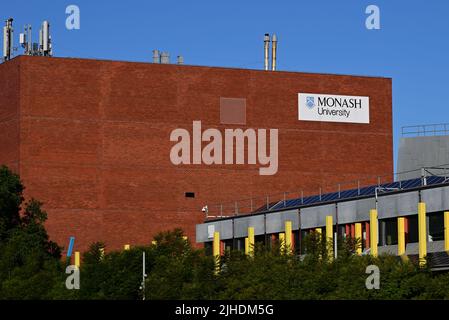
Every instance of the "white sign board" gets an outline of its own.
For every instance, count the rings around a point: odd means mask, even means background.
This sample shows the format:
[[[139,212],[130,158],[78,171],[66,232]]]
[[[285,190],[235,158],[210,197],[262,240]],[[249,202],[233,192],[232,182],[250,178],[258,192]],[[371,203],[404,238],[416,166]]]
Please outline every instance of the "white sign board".
[[[215,226],[213,225],[208,225],[207,228],[208,233],[208,237],[209,239],[213,239],[214,238]]]
[[[369,97],[363,96],[349,96],[322,94],[298,93],[298,119],[306,121],[340,122],[351,123],[369,123]]]

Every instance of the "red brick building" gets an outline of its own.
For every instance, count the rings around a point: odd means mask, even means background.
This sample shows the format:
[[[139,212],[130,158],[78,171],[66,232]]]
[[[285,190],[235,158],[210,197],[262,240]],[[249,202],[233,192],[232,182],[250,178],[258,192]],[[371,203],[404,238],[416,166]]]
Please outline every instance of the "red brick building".
[[[70,236],[76,236],[76,249],[84,251],[91,242],[104,241],[109,249],[117,249],[124,245],[149,243],[157,231],[181,227],[194,240],[195,224],[203,221],[202,205],[300,189],[316,192],[319,187],[353,179],[370,178],[366,183],[372,183],[376,176],[393,172],[392,139],[392,96],[391,79],[387,78],[301,73],[142,63],[20,56],[0,65],[0,164],[6,164],[19,173],[26,187],[26,196],[40,199],[49,215],[47,228],[53,240],[66,247]],[[257,165],[174,165],[170,160],[170,150],[175,143],[170,141],[170,133],[178,127],[191,131],[193,120],[201,120],[203,128],[232,128],[279,129],[279,166],[276,175],[260,176]],[[298,121],[298,92],[322,93],[340,95],[368,96],[370,100],[370,124]],[[238,98],[244,101],[245,120],[242,124],[230,124],[220,118],[221,98]],[[186,192],[194,192],[195,198],[186,197]]]

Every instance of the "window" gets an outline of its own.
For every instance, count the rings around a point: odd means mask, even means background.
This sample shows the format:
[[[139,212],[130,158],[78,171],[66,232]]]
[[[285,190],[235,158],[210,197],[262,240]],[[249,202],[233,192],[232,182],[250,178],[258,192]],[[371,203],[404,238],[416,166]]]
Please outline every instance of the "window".
[[[195,198],[195,193],[193,192],[185,192],[185,197],[188,198]]]
[[[390,219],[385,219],[381,221],[380,220],[381,226],[380,234],[381,244],[384,245],[394,245],[398,244],[398,231],[397,218],[388,218]]]
[[[412,243],[413,242],[418,242],[418,215],[412,215],[407,217],[408,219],[408,242]]]
[[[428,214],[428,219],[429,227],[428,225],[429,230],[429,234],[431,241],[435,241],[444,240],[444,213],[442,212],[435,212],[437,213],[432,213]]]

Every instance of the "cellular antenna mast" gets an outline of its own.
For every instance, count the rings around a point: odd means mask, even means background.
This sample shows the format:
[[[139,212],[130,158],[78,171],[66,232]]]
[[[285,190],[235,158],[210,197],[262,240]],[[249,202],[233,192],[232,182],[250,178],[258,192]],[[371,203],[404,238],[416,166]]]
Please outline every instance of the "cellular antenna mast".
[[[13,18],[10,18],[5,21],[6,23],[3,29],[3,61],[7,61],[11,59],[12,54],[13,50],[13,28],[12,26],[13,22]]]

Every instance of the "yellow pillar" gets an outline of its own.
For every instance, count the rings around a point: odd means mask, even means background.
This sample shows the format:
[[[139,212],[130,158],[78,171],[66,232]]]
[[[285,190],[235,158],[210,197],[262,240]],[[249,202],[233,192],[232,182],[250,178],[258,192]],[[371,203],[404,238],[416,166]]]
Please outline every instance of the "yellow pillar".
[[[254,227],[248,227],[248,250],[250,256],[251,254],[251,257],[254,253],[255,235],[254,237]]]
[[[220,233],[218,232],[214,232],[213,245],[213,256],[215,257],[220,256]]]
[[[444,212],[444,235],[445,251],[448,252],[449,252],[449,210],[448,212]]]
[[[378,214],[376,209],[372,209],[371,211],[370,209],[370,245],[371,255],[377,258],[378,254]]]
[[[397,226],[398,224],[398,256],[402,256],[405,255],[406,250],[405,237],[405,218],[403,217],[398,217]]]
[[[331,261],[333,258],[333,217],[331,216],[326,216],[326,242],[328,246],[328,256]]]
[[[281,253],[285,252],[285,233],[279,233],[279,240]]]
[[[357,240],[357,244],[356,253],[359,255],[363,254],[362,253],[362,240],[363,242],[362,235],[362,224],[360,223],[355,223],[355,239]]]
[[[249,240],[247,236],[245,239],[245,255],[249,255]]]
[[[292,222],[290,221],[285,221],[285,244],[287,253],[290,254],[292,253]]]
[[[425,258],[427,254],[427,239],[426,218],[426,204],[422,202],[421,201],[418,205],[418,228],[419,250],[419,265],[423,267],[426,263]]]
[[[130,250],[130,245],[129,244],[125,244],[124,246],[124,250]]]
[[[75,266],[79,268],[80,266],[80,252],[76,251],[75,254]]]
[[[213,255],[215,259],[215,273],[217,273],[219,272],[220,264],[220,233],[218,232],[214,232],[213,245]]]

